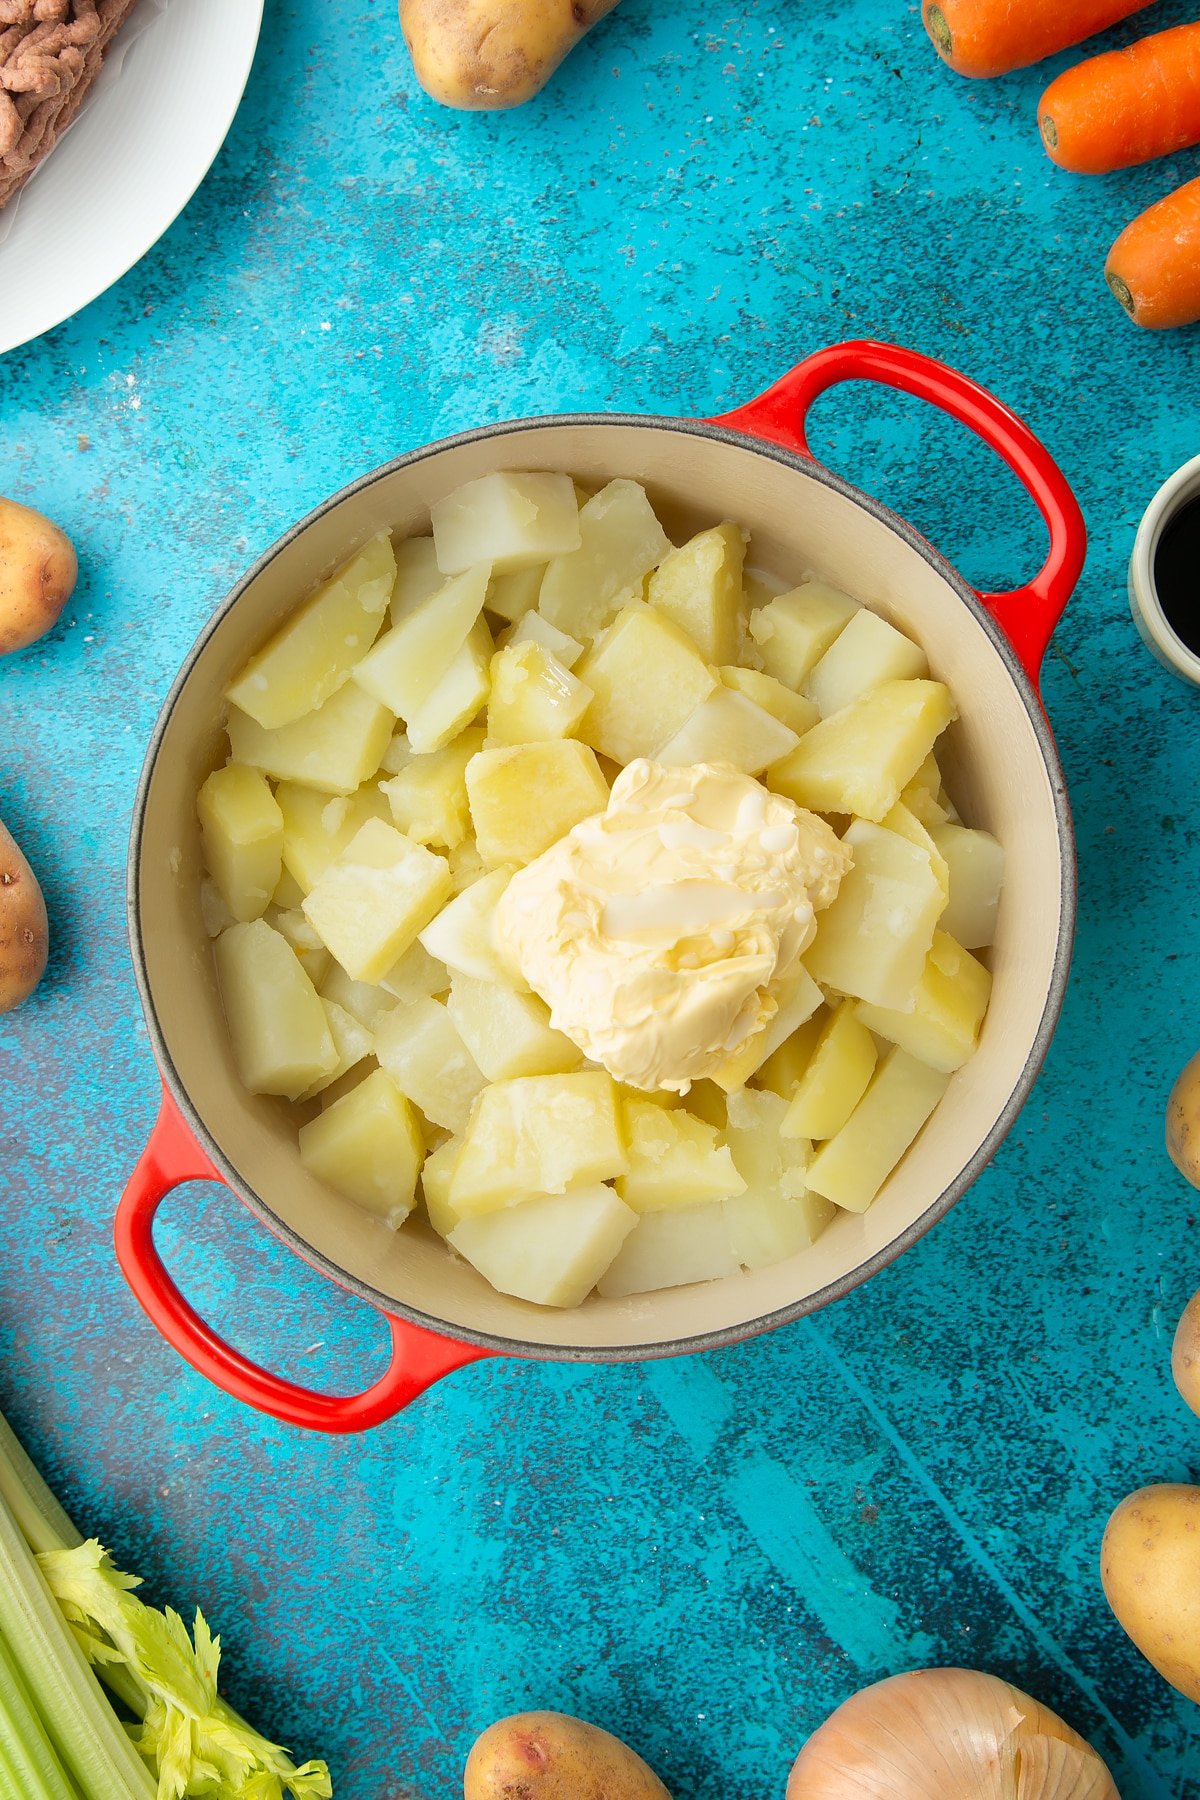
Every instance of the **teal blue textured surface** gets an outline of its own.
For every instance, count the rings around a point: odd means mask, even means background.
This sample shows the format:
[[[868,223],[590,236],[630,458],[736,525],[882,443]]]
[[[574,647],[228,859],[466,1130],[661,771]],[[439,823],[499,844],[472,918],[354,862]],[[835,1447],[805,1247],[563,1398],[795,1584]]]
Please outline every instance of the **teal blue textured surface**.
[[[1063,175],[1041,156],[1033,117],[1045,71],[975,86],[942,68],[905,0],[679,9],[626,0],[533,103],[511,116],[454,116],[419,94],[386,0],[273,0],[246,100],[214,171],[168,236],[115,289],[44,339],[0,361],[0,488],[61,520],[81,550],[79,593],[51,638],[0,667],[0,810],[42,876],[54,926],[53,964],[35,1002],[0,1022],[0,1400],[77,1518],[183,1611],[199,1600],[224,1639],[230,1698],[298,1752],[329,1756],[341,1800],[440,1800],[455,1792],[471,1737],[499,1713],[537,1704],[579,1712],[620,1732],[653,1760],[679,1800],[777,1800],[804,1735],[859,1684],[909,1666],[952,1660],[1000,1671],[1057,1707],[1110,1757],[1125,1800],[1186,1800],[1200,1791],[1199,1716],[1146,1666],[1111,1621],[1096,1579],[1099,1538],[1111,1506],[1135,1485],[1200,1476],[1200,1428],[1170,1386],[1169,1333],[1200,1272],[1195,1201],[1161,1150],[1162,1103],[1176,1070],[1200,1041],[1200,949],[1196,929],[1200,697],[1153,664],[1128,619],[1123,575],[1137,518],[1161,479],[1200,447],[1195,334],[1137,335],[1103,289],[1103,254],[1131,213],[1197,169],[1194,157],[1096,182]],[[1076,808],[1082,884],[1080,939],[1064,1018],[1041,1083],[994,1166],[934,1234],[863,1290],[809,1322],[720,1354],[650,1367],[558,1367],[491,1361],[457,1374],[366,1438],[322,1441],[249,1414],[202,1382],[159,1340],[122,1284],[110,1248],[112,1208],[154,1119],[157,1084],[134,993],[122,921],[125,843],[136,777],[156,711],[197,629],[250,560],[324,495],[396,453],[457,429],[530,412],[606,409],[704,415],[728,409],[824,342],[870,333],[945,357],[992,387],[1042,434],[1078,489],[1093,540],[1087,573],[1047,662],[1045,693]],[[907,400],[842,388],[813,415],[817,453],[916,523],[981,586],[1017,584],[1041,557],[1042,529],[1016,483],[961,431]],[[244,1350],[317,1386],[358,1387],[382,1366],[381,1322],[281,1250],[224,1191],[195,1188],[169,1203],[159,1240],[187,1294]]]

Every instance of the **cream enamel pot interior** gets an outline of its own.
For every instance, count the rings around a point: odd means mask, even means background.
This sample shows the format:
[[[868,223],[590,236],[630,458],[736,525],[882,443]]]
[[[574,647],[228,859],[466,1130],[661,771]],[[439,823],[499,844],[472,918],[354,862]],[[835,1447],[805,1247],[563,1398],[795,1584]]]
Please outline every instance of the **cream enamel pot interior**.
[[[944,365],[884,344],[857,343],[819,352],[742,410],[710,423],[622,416],[569,416],[487,427],[414,452],[356,482],[310,515],[260,560],[206,625],[165,703],[146,758],[131,840],[129,903],[134,967],[165,1090],[161,1118],[117,1211],[116,1240],[122,1268],[145,1311],[184,1358],[233,1395],[293,1424],[334,1431],[359,1429],[391,1415],[436,1378],[486,1353],[578,1360],[630,1360],[728,1345],[801,1316],[846,1293],[899,1254],[949,1209],[996,1151],[1033,1084],[1061,1008],[1074,918],[1074,856],[1062,773],[1035,686],[1042,652],[1083,565],[1084,525],[1069,487],[1046,451],[999,401]],[[396,1234],[303,1170],[285,1105],[244,1093],[234,1072],[199,905],[198,784],[220,759],[224,685],[318,579],[382,526],[402,536],[427,530],[430,504],[469,479],[498,468],[567,470],[589,485],[623,474],[644,482],[673,540],[726,516],[750,527],[756,561],[790,579],[814,571],[866,602],[924,644],[934,673],[950,685],[962,714],[943,742],[947,779],[968,820],[994,832],[1007,848],[1007,876],[994,959],[994,994],[977,1056],[956,1075],[939,1110],[865,1217],[839,1216],[813,1248],[774,1268],[620,1302],[590,1298],[578,1311],[549,1311],[501,1295],[415,1221]],[[805,415],[818,393],[845,379],[874,379],[928,399],[976,430],[1020,475],[1050,527],[1050,558],[1034,582],[1007,595],[979,597],[911,527],[811,459],[804,437]],[[257,1216],[308,1261],[383,1310],[394,1336],[391,1367],[371,1389],[353,1396],[316,1395],[247,1361],[204,1324],[176,1288],[153,1246],[153,1213],[174,1185],[203,1178],[225,1181]]]

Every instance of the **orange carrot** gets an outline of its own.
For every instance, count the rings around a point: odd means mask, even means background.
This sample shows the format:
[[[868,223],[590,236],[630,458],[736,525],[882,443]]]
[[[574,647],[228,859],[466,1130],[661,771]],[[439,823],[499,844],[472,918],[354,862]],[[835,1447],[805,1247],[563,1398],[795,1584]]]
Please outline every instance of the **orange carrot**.
[[[1047,89],[1039,106],[1039,124],[1047,152],[1058,165],[1080,173],[1101,173],[1142,163],[1200,142],[1200,23],[1189,23],[1150,36],[1127,48],[1092,57],[1061,74]]]
[[[976,77],[999,75],[1039,61],[1089,37],[1151,4],[1154,0],[923,0],[923,17],[927,31],[943,59],[959,73]]]
[[[1155,330],[1188,324],[1200,319],[1200,177],[1159,201],[1131,223],[1112,246],[1104,271],[1110,289],[1137,325]]]

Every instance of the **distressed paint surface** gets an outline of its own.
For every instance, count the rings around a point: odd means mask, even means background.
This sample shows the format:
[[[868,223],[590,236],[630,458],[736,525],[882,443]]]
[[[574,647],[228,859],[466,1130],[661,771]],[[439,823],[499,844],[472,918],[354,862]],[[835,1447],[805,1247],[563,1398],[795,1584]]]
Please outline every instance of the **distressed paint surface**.
[[[201,1601],[225,1641],[229,1695],[266,1730],[332,1762],[341,1800],[433,1800],[455,1792],[471,1737],[497,1714],[529,1705],[575,1710],[631,1739],[683,1800],[776,1800],[802,1737],[861,1682],[946,1659],[996,1669],[1057,1706],[1111,1758],[1125,1800],[1183,1800],[1200,1786],[1200,1714],[1161,1683],[1113,1625],[1096,1581],[1097,1544],[1110,1507],[1134,1485],[1200,1476],[1200,1430],[1169,1384],[1169,1333],[1200,1272],[1194,1200],[1161,1151],[1161,1109],[1172,1076],[1200,1039],[1198,696],[1153,664],[1128,620],[1123,575],[1137,517],[1162,478],[1200,448],[1195,335],[1138,336],[1102,289],[1103,252],[1131,213],[1196,169],[1194,158],[1097,182],[1068,177],[1042,159],[1032,119],[1044,73],[976,87],[942,70],[904,0],[686,11],[626,0],[534,103],[513,116],[451,116],[419,95],[385,0],[273,0],[246,101],[212,174],[172,231],[123,282],[70,323],[0,363],[0,490],[45,509],[74,535],[84,570],[75,602],[50,640],[0,668],[0,810],[42,876],[56,936],[50,973],[35,1002],[0,1023],[1,1400],[74,1514],[179,1607]],[[1078,487],[1093,539],[1088,571],[1048,662],[1045,689],[1076,807],[1083,889],[1080,941],[1064,1021],[1037,1091],[997,1162],[944,1224],[889,1272],[815,1320],[723,1354],[643,1368],[476,1365],[364,1439],[321,1441],[250,1415],[207,1386],[160,1342],[122,1285],[109,1247],[112,1206],[152,1122],[156,1091],[123,937],[124,850],[135,778],[158,705],[198,627],[249,561],[327,492],[399,451],[456,429],[523,413],[586,408],[706,413],[727,409],[822,343],[868,333],[943,355],[990,384],[1043,434]],[[1015,483],[960,431],[906,400],[845,389],[819,403],[812,437],[820,454],[913,519],[982,586],[1020,582],[1041,555],[1041,528]],[[318,1386],[361,1386],[382,1361],[379,1321],[288,1257],[223,1191],[196,1189],[171,1203],[159,1237],[188,1295],[247,1351]]]

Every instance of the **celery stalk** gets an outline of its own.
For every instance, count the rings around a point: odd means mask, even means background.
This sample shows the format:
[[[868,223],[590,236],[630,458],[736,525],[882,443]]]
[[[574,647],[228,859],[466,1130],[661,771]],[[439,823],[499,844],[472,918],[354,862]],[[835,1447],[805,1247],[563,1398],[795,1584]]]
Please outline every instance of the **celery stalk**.
[[[0,1497],[6,1502],[31,1549],[36,1553],[72,1547],[82,1541],[82,1536],[58,1501],[4,1417],[0,1412]]]
[[[61,1760],[87,1800],[150,1800],[156,1785],[106,1699],[6,1502],[0,1502],[0,1630],[10,1646],[20,1651],[25,1680]]]
[[[65,1773],[40,1719],[7,1641],[0,1634],[0,1794],[18,1800],[79,1800],[78,1790]]]

